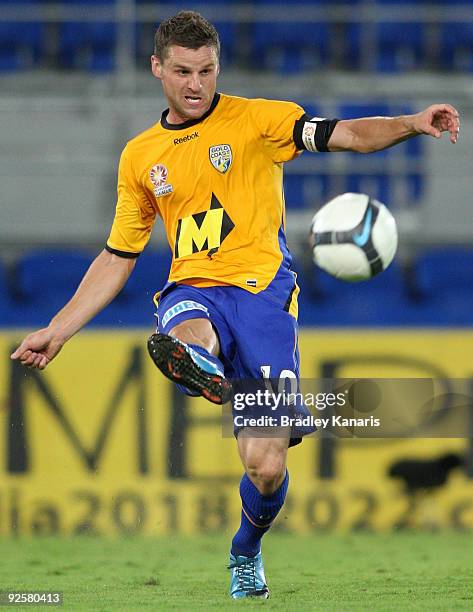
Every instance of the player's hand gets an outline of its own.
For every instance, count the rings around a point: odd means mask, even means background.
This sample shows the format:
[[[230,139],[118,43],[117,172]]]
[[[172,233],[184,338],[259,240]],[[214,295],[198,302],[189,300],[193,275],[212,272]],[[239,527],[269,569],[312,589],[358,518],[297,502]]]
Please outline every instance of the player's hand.
[[[22,342],[18,348],[11,354],[11,359],[20,361],[22,365],[31,368],[35,368],[43,370],[48,364],[59,352],[65,342],[56,337],[50,328],[45,328],[28,335]]]
[[[458,139],[460,123],[458,111],[452,106],[448,104],[436,104],[430,106],[423,111],[413,116],[414,120],[414,128],[417,133],[430,135],[436,138],[441,138],[443,132],[449,132],[450,136],[450,140],[454,145]]]

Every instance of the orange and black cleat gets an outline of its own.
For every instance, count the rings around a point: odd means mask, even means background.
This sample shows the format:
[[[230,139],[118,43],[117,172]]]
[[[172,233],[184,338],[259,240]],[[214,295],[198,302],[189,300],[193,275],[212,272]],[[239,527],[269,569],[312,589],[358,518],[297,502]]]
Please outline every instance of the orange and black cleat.
[[[229,402],[232,396],[232,384],[215,364],[184,343],[166,334],[154,333],[148,340],[148,351],[154,363],[165,376],[186,390],[191,395],[199,395],[216,404],[223,404]]]

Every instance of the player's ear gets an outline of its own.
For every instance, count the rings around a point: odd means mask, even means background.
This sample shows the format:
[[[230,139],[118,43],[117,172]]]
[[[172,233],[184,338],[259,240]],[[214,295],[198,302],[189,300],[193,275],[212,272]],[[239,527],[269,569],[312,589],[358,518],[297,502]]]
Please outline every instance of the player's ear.
[[[155,55],[151,55],[151,67],[152,73],[156,78],[161,79],[162,77],[162,65],[159,58]]]

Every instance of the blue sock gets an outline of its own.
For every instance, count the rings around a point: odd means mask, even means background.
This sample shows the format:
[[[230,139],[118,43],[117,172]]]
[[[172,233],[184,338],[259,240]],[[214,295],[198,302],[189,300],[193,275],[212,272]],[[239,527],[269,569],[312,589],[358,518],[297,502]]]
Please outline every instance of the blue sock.
[[[205,370],[214,373],[213,370],[217,373],[223,376],[224,374],[224,367],[219,358],[209,353],[204,347],[194,344],[187,344],[187,346],[193,350],[198,355],[194,355],[197,364]],[[183,385],[179,384],[176,384],[177,388],[182,392],[190,396],[194,397],[200,394],[192,391]],[[199,360],[199,356],[210,362],[210,364],[205,362],[206,361]]]
[[[242,505],[241,524],[233,539],[231,552],[234,556],[241,555],[248,557],[253,557],[259,553],[261,545],[261,538],[268,530],[282,507],[287,493],[289,477],[286,470],[286,476],[279,488],[272,494],[268,496],[261,495],[259,491],[246,474],[243,477],[240,484],[240,494],[242,501]]]

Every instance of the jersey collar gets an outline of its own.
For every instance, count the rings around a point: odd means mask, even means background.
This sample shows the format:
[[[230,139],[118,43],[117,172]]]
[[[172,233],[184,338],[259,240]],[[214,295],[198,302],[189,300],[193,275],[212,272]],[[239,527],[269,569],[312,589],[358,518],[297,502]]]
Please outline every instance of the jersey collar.
[[[200,118],[192,120],[187,121],[183,123],[177,124],[172,124],[168,123],[167,118],[170,109],[166,109],[162,114],[161,119],[161,124],[163,128],[171,130],[179,130],[186,129],[195,125],[205,120],[213,111],[217,105],[219,101],[220,97],[220,93],[215,93],[214,97],[210,106],[208,110]]]

